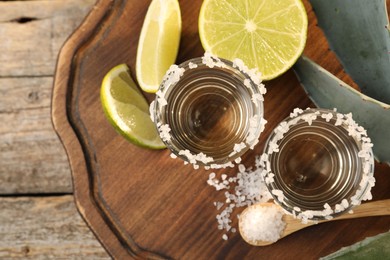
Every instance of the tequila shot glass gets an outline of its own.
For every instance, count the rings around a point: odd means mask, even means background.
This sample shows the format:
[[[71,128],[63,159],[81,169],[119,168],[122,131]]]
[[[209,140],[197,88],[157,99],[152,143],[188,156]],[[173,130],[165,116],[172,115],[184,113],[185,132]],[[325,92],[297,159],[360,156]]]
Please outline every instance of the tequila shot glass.
[[[233,166],[233,161],[239,162],[242,155],[249,149],[255,146],[267,120],[263,119],[263,95],[266,91],[256,70],[247,68],[241,60],[228,61],[206,53],[204,57],[195,58],[178,65],[174,65],[168,70],[158,91],[152,108],[153,118],[162,139],[171,152],[173,157],[179,157],[185,161],[192,164],[196,167],[202,166],[214,168]]]
[[[264,168],[263,174],[266,184],[276,203],[280,205],[287,211],[305,220],[316,220],[332,218],[342,213],[350,211],[353,206],[360,204],[362,200],[371,199],[370,191],[375,182],[373,175],[374,171],[374,159],[371,141],[364,128],[358,125],[352,118],[351,114],[343,115],[332,110],[318,109],[309,109],[305,110],[295,109],[293,113],[276,127],[268,139],[261,160],[261,164]]]

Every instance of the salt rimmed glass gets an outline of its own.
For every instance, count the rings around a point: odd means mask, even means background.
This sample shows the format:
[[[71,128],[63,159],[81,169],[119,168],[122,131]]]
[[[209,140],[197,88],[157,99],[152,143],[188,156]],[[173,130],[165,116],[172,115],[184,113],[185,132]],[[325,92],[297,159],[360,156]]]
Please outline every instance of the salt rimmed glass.
[[[353,121],[351,114],[343,115],[332,110],[318,109],[310,109],[304,110],[296,109],[292,114],[276,127],[268,139],[262,157],[261,163],[264,168],[263,175],[268,188],[277,203],[290,213],[302,218],[311,220],[328,219],[349,211],[354,206],[360,204],[362,200],[371,199],[370,190],[375,181],[373,176],[374,168],[374,158],[372,150],[372,144],[364,129]]]
[[[201,165],[217,168],[232,165],[233,161],[239,162],[242,155],[256,144],[266,122],[263,117],[263,96],[265,88],[253,70],[248,70],[240,60],[233,62],[205,54],[205,57],[192,59],[170,69],[167,73],[160,87],[153,105],[154,120],[163,141],[172,152],[173,157],[179,157],[186,161],[195,165]]]

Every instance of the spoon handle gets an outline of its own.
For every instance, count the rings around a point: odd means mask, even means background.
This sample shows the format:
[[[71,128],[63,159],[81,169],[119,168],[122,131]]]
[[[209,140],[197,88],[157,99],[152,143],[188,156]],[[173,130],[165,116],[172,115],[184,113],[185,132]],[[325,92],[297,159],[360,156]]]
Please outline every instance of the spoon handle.
[[[365,217],[374,216],[379,216],[390,215],[390,199],[385,199],[387,200],[381,200],[364,203],[360,205],[353,208],[353,214],[344,214],[334,219],[334,220],[339,219],[349,219]]]
[[[345,219],[352,219],[365,217],[376,216],[381,216],[390,215],[390,198],[385,200],[381,200],[363,203],[360,205],[353,208],[353,214],[344,213],[344,214],[329,220],[323,220],[315,222],[302,223],[300,219],[297,219],[289,215],[285,215],[285,221],[289,222],[282,234],[281,237],[284,237],[301,229],[314,225],[327,222],[340,220]]]

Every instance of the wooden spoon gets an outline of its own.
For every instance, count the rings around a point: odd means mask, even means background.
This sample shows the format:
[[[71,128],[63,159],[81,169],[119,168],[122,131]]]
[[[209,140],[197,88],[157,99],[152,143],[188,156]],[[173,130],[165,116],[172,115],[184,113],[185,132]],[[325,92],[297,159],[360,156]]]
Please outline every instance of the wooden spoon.
[[[308,224],[303,224],[300,219],[294,218],[294,216],[288,214],[284,214],[282,219],[286,225],[280,236],[279,240],[280,239],[290,234],[312,225],[332,221],[346,219],[351,219],[364,217],[379,216],[390,215],[390,199],[382,200],[365,203],[362,204],[353,208],[353,213],[349,214],[347,213],[334,218],[329,220],[323,220],[314,222],[310,220]],[[243,218],[240,218],[239,223],[239,230],[241,235],[246,242],[252,245],[257,246],[264,246],[272,244],[274,242],[258,240],[251,240],[246,237],[243,233],[241,229],[242,223],[241,224]],[[275,203],[266,202],[268,203],[261,203],[253,205],[247,208],[242,212],[241,217],[252,207],[266,207],[275,206]]]

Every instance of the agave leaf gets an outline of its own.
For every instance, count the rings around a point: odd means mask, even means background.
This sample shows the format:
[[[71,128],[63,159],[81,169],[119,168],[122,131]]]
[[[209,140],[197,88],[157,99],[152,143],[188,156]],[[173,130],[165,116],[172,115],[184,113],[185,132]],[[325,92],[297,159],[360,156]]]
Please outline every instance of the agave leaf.
[[[390,232],[386,232],[372,237],[368,237],[361,241],[356,243],[351,246],[341,248],[340,250],[333,253],[320,259],[321,260],[325,260],[360,259],[386,259],[390,254]]]
[[[357,91],[305,56],[301,56],[293,68],[301,84],[304,88],[310,98],[315,104],[318,107],[330,109],[336,108],[340,113],[348,113],[352,112],[355,121],[365,128],[374,145],[373,149],[376,159],[379,161],[385,162],[390,165],[390,105],[380,102],[365,95]]]
[[[386,0],[310,0],[312,6],[317,17],[319,26],[322,28],[331,48],[337,55],[345,70],[359,86],[363,93],[373,98],[381,101],[390,104],[390,36],[388,28],[389,23],[386,6]]]

